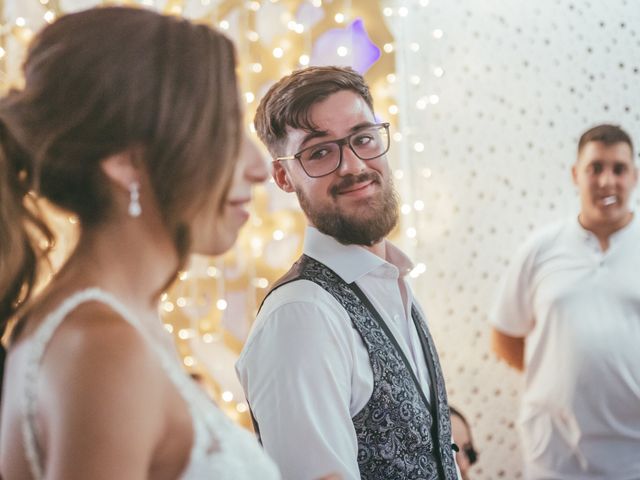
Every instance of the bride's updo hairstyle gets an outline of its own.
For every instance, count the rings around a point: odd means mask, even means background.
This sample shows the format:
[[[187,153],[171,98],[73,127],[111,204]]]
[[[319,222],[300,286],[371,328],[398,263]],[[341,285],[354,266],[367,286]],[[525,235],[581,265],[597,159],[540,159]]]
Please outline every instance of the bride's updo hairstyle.
[[[164,16],[146,9],[112,7],[93,9],[64,16],[41,31],[31,44],[24,66],[24,87],[11,90],[0,102],[0,330],[4,331],[6,321],[29,296],[36,277],[38,264],[47,250],[33,236],[52,239],[51,233],[34,208],[28,206],[35,198],[42,197],[78,216],[82,230],[107,221],[113,212],[108,179],[100,167],[100,162],[110,155],[130,149],[138,153],[140,163],[148,173],[157,204],[182,261],[189,249],[189,223],[204,201],[216,201],[220,211],[230,184],[241,137],[241,116],[235,71],[235,52],[231,41],[216,30],[175,17]]]

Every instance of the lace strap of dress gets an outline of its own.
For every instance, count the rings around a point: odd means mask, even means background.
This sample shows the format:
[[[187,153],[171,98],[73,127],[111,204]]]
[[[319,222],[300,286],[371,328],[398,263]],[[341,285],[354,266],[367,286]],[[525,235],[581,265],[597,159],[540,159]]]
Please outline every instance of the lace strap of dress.
[[[56,330],[70,313],[82,304],[91,301],[96,301],[106,304],[133,326],[139,329],[139,324],[123,304],[110,294],[97,288],[90,288],[78,292],[69,297],[55,310],[48,315],[35,333],[28,352],[25,376],[25,387],[23,391],[23,404],[25,408],[22,425],[23,438],[26,456],[33,478],[38,480],[44,477],[42,453],[38,444],[38,432],[36,420],[37,390],[37,384],[38,372],[47,346]]]

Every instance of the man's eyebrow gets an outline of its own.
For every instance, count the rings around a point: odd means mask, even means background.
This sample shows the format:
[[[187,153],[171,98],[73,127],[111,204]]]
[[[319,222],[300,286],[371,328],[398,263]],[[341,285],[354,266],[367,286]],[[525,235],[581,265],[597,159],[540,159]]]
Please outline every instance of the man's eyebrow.
[[[304,138],[300,145],[300,149],[305,148],[305,145],[310,141],[317,138],[321,138],[329,136],[329,134],[327,131],[317,130],[311,130]],[[363,128],[369,127],[376,124],[370,121],[364,121],[357,124],[350,129],[350,133],[354,133]]]
[[[352,133],[357,131],[363,128],[371,127],[371,126],[375,125],[375,123],[370,121],[364,121],[354,126],[350,129]]]
[[[315,130],[313,130],[308,133],[305,136],[302,141],[300,145],[300,148],[304,148],[305,144],[310,141],[316,138],[321,138],[325,137],[329,135],[327,131]]]

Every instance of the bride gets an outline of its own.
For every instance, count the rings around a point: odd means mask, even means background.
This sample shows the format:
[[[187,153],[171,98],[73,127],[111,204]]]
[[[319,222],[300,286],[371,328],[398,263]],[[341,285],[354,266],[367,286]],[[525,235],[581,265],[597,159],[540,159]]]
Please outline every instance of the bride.
[[[11,336],[6,363],[0,429],[0,477],[5,479],[279,479],[277,470],[248,432],[233,425],[185,374],[156,311],[160,293],[168,286],[191,252],[213,255],[227,251],[248,216],[246,206],[251,197],[251,185],[267,178],[265,163],[243,133],[233,44],[211,28],[144,10],[112,7],[66,15],[36,35],[24,65],[25,85],[0,100],[0,317],[3,331],[10,316],[18,319]],[[81,227],[79,243],[65,265],[43,291],[34,297],[32,290],[44,252],[41,241],[52,236],[33,205],[35,197],[43,198],[77,216]]]

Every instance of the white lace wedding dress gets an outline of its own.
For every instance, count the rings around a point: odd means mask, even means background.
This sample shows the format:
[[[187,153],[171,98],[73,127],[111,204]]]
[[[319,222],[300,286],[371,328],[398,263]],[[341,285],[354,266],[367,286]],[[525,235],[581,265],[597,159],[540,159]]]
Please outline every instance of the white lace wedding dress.
[[[151,338],[132,314],[113,295],[95,288],[79,291],[67,299],[43,321],[31,343],[25,375],[23,435],[27,457],[34,478],[38,480],[44,477],[43,464],[38,443],[38,434],[36,425],[36,389],[39,370],[45,350],[55,331],[71,311],[82,303],[96,301],[106,304],[142,333],[157,353],[164,370],[186,402],[191,413],[195,437],[188,465],[179,478],[186,480],[228,479],[232,480],[276,480],[280,478],[277,468],[250,433],[235,424],[212,402],[195,382],[183,370],[175,353],[169,346]],[[158,329],[162,330],[162,324],[158,320]]]

